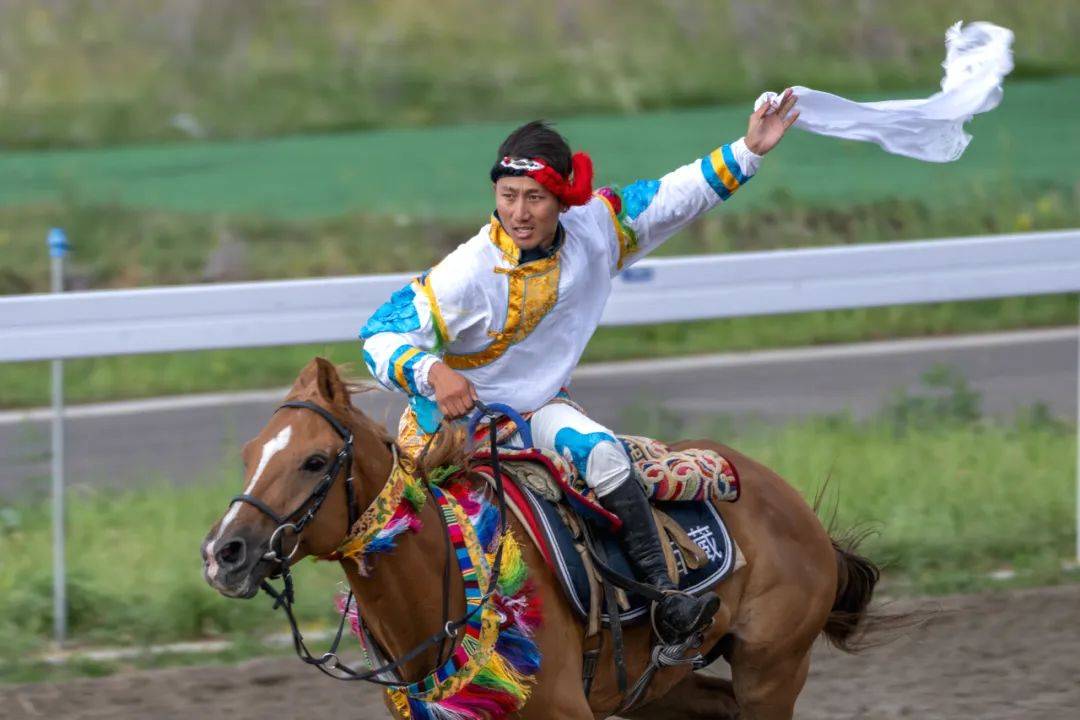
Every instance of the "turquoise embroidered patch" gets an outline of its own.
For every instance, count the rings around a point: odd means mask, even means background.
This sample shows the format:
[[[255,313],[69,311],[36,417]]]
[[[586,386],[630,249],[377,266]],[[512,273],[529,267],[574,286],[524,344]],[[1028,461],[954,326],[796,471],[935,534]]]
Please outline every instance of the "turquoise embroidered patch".
[[[435,402],[425,396],[419,395],[414,395],[410,397],[409,403],[416,417],[419,428],[427,435],[434,433],[438,428],[443,416]]]
[[[373,356],[366,350],[362,351],[364,361],[369,371],[374,378],[378,380],[377,366]]]
[[[632,221],[648,208],[655,197],[660,187],[660,180],[639,180],[624,188],[621,194],[626,218]]]
[[[565,456],[568,451],[574,465],[583,479],[587,476],[588,458],[595,447],[603,442],[617,442],[613,436],[605,432],[595,432],[587,434],[583,434],[567,426],[557,433],[555,439],[555,448],[558,453]]]
[[[377,309],[360,331],[360,337],[365,340],[376,334],[383,332],[405,333],[420,329],[420,320],[414,303],[415,293],[411,283],[394,293],[389,300]]]

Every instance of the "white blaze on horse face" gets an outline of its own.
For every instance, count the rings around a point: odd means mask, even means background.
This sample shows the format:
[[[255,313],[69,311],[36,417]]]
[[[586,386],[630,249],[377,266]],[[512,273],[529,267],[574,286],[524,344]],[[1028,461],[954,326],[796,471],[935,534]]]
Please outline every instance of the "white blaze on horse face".
[[[258,465],[252,477],[243,494],[252,494],[261,476],[272,458],[278,453],[287,447],[291,439],[292,427],[290,425],[285,427],[273,438],[264,444]],[[228,526],[235,518],[244,503],[234,503],[222,521],[217,536],[209,549],[210,557],[213,557],[213,545],[223,537]]]

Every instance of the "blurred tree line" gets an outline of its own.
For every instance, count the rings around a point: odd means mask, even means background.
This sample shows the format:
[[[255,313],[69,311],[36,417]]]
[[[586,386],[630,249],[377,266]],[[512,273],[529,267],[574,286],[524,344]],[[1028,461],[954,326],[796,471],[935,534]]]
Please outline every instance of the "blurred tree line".
[[[537,4],[513,0],[141,0],[1,0],[0,5],[0,145],[9,148],[88,146],[192,138],[257,137],[296,133],[594,112],[630,113],[646,109],[751,100],[760,90],[799,83],[839,92],[930,89],[939,81],[944,29],[955,20],[990,20],[1015,30],[1018,77],[1080,72],[1080,4],[1069,0],[972,0],[893,2],[886,0],[551,0]]]

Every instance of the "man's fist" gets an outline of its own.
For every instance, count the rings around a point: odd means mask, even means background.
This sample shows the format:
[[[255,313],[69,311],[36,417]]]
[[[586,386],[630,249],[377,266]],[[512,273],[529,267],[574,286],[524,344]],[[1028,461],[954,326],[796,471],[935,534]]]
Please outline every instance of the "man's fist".
[[[750,115],[748,129],[745,136],[745,142],[748,149],[758,155],[764,155],[776,145],[799,116],[799,112],[794,109],[797,99],[789,87],[776,101],[778,105],[765,101]]]
[[[439,409],[446,418],[453,419],[465,416],[471,411],[478,397],[475,389],[471,382],[442,362],[436,362],[429,370],[428,380],[435,392],[436,401]]]

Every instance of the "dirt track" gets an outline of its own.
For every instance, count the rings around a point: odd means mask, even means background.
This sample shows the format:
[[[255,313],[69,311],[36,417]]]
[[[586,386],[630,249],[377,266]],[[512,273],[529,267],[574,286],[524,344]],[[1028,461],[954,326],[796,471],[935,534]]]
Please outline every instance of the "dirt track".
[[[910,630],[893,642],[853,658],[821,645],[796,712],[799,719],[979,718],[985,720],[1070,718],[1080,716],[1080,584],[1062,587],[898,603],[894,610],[929,609],[935,613],[924,626]],[[0,686],[0,718],[83,718],[189,720],[250,720],[266,718],[384,718],[383,708],[375,689],[332,683],[290,658],[254,661],[231,667],[200,667],[141,672],[51,685]]]

